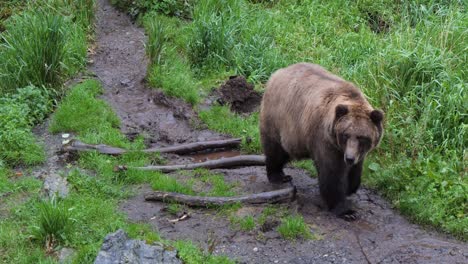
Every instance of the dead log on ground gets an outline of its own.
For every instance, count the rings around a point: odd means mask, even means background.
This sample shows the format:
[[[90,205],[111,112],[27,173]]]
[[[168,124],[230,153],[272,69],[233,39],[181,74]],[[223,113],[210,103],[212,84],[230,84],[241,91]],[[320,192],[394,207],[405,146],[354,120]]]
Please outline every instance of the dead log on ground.
[[[222,205],[238,203],[245,204],[263,204],[268,203],[289,202],[295,200],[296,190],[295,186],[290,186],[283,189],[241,196],[229,197],[212,197],[194,196],[170,192],[156,191],[145,195],[145,201],[151,201],[174,202],[184,204],[191,206],[204,207],[216,205]]]
[[[224,148],[234,148],[238,147],[242,143],[240,138],[235,139],[219,140],[213,141],[197,142],[173,146],[159,148],[155,147],[142,150],[142,152],[149,153],[164,153],[185,154],[209,149]],[[101,144],[96,145],[84,143],[78,140],[74,140],[68,144],[63,146],[63,151],[96,151],[102,154],[116,155],[120,155],[131,151],[120,148]]]
[[[133,169],[149,171],[160,171],[165,173],[180,170],[190,170],[198,168],[214,169],[221,168],[229,168],[243,166],[260,166],[265,165],[265,157],[261,155],[241,155],[233,157],[224,158],[197,163],[192,163],[181,165],[152,166],[138,167],[130,167]]]

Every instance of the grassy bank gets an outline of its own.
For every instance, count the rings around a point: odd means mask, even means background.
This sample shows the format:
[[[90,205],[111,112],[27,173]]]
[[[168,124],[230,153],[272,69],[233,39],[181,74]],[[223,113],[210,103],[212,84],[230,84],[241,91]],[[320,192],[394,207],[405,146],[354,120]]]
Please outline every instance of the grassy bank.
[[[63,95],[63,82],[85,67],[88,35],[91,33],[94,14],[94,1],[84,0],[70,2],[55,0],[52,1],[34,1],[28,2],[10,1],[8,5],[2,6],[2,12],[21,9],[17,14],[9,13],[8,19],[2,20],[5,30],[1,35],[0,44],[0,95],[2,102],[0,109],[0,160],[10,166],[22,164],[31,165],[43,161],[44,155],[41,145],[36,143],[36,139],[31,131],[31,127],[44,119],[51,112],[56,101]]]
[[[386,112],[385,137],[380,148],[371,155],[366,165],[365,181],[367,185],[379,189],[398,208],[417,223],[427,224],[466,240],[468,232],[468,181],[466,175],[466,117],[468,97],[466,91],[466,56],[468,19],[464,1],[445,2],[424,0],[414,1],[320,1],[310,0],[297,2],[285,1],[252,1],[230,0],[222,1],[200,0],[192,2],[190,20],[180,18],[158,7],[153,9],[142,9],[139,16],[149,35],[148,52],[152,63],[149,73],[150,83],[171,95],[180,97],[195,105],[205,96],[211,87],[216,86],[230,74],[243,74],[260,88],[275,69],[300,61],[317,63],[355,83],[364,91],[372,104]],[[223,107],[215,107],[199,114],[209,127],[218,131],[251,139],[253,143],[243,145],[246,152],[260,152],[256,113],[249,117],[236,116]]]
[[[118,208],[119,202],[133,194],[131,185],[152,182],[155,189],[166,190],[173,188],[180,188],[181,184],[159,173],[133,170],[116,173],[113,168],[121,163],[130,166],[141,166],[164,161],[156,154],[145,154],[138,151],[144,147],[143,138],[138,138],[133,142],[129,142],[116,126],[119,122],[115,114],[105,102],[96,98],[102,91],[102,85],[96,80],[87,80],[72,88],[59,105],[51,120],[50,130],[55,133],[62,132],[73,132],[79,139],[89,143],[104,143],[124,147],[136,151],[117,157],[113,157],[92,152],[81,155],[74,165],[74,169],[62,176],[67,177],[70,193],[67,198],[45,199],[41,193],[42,182],[32,177],[27,173],[18,176],[12,171],[4,168],[0,168],[0,198],[3,202],[0,206],[0,263],[57,263],[57,255],[62,247],[72,248],[75,252],[70,259],[71,263],[93,263],[106,235],[119,229],[124,229],[133,238],[141,239],[149,243],[157,241],[178,249],[180,258],[187,263],[233,263],[225,257],[209,255],[188,241],[165,241],[148,225],[131,223]],[[213,195],[230,190],[232,186],[228,185],[219,177],[204,177],[201,181],[205,180],[214,187],[206,195]]]

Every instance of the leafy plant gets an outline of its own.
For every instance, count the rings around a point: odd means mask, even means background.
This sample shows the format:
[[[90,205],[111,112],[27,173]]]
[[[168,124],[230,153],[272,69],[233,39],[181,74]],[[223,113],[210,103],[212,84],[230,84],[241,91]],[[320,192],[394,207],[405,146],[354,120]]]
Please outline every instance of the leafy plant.
[[[298,215],[294,215],[296,216],[288,216],[283,219],[281,224],[277,229],[277,230],[283,238],[293,240],[301,237],[307,239],[313,238],[309,228],[305,222],[304,221],[303,217]]]
[[[71,233],[73,225],[69,209],[55,199],[38,203],[38,210],[36,223],[33,227],[33,236],[45,246],[47,252],[52,252],[57,245],[66,241],[69,237]]]

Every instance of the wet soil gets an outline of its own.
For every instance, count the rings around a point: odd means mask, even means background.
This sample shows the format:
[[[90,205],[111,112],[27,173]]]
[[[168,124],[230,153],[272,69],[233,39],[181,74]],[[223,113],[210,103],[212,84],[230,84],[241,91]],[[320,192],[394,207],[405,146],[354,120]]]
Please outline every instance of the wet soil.
[[[243,232],[231,225],[226,215],[212,209],[188,209],[191,216],[188,220],[172,223],[167,220],[176,218],[167,211],[165,203],[145,202],[143,195],[151,189],[145,185],[136,187],[137,195],[123,202],[120,207],[132,221],[148,223],[166,239],[190,239],[206,249],[212,248],[215,254],[223,254],[242,263],[468,263],[468,245],[441,234],[426,230],[410,223],[377,194],[370,190],[363,188],[352,198],[360,214],[358,221],[349,222],[339,219],[322,209],[316,179],[310,177],[303,169],[287,168],[286,173],[293,176],[293,183],[298,187],[298,196],[296,201],[288,205],[289,211],[301,214],[317,239],[291,241],[282,239],[275,229],[278,223],[271,219],[262,229],[258,227],[252,232]],[[141,134],[152,139],[152,144],[165,145],[176,143],[218,139],[224,136],[206,130],[197,130],[191,124],[198,121],[192,109],[182,101],[167,97],[158,91],[147,88],[144,81],[148,63],[144,53],[145,36],[143,30],[133,25],[129,18],[112,7],[107,0],[98,0],[96,39],[96,49],[92,59],[94,63],[90,67],[104,84],[105,90],[103,98],[109,102],[122,120],[122,131],[130,135]],[[252,193],[270,190],[275,187],[268,183],[264,167],[246,167],[234,169],[214,171],[224,175],[227,181],[238,183],[237,190],[243,193]],[[236,213],[240,216],[247,215],[259,216],[265,206],[243,207]],[[209,157],[181,157],[168,155],[171,164],[189,160],[211,158]]]
[[[217,102],[222,105],[229,104],[231,111],[241,114],[246,113],[251,113],[256,110],[257,110],[261,102],[262,95],[258,92],[254,90],[254,85],[250,83],[242,76],[232,76],[214,92],[218,96]]]

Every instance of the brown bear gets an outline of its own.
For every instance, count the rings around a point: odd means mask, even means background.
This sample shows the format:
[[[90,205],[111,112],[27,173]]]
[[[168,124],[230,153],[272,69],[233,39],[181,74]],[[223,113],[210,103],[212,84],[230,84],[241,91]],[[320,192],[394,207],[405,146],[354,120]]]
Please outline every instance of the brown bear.
[[[363,162],[366,154],[378,145],[383,135],[383,112],[375,109],[370,105],[361,91],[354,85],[334,75],[318,65],[307,63],[298,63],[274,72],[268,82],[262,101],[260,117],[260,127],[261,141],[266,158],[266,167],[268,179],[271,183],[279,183],[289,181],[292,177],[284,175],[283,168],[288,161],[309,158],[313,160],[317,169],[320,192],[329,209],[339,217],[354,218],[354,211],[350,209],[346,196],[350,195],[356,192],[360,185]]]

